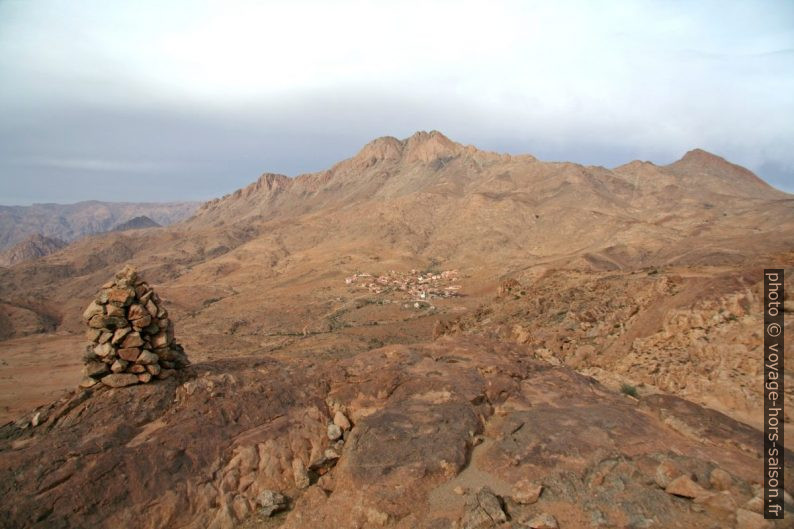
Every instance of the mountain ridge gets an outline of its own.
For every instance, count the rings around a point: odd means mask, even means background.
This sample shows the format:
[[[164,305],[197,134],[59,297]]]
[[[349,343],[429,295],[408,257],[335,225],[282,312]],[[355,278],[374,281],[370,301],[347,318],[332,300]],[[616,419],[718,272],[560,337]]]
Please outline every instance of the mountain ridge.
[[[171,224],[185,219],[192,215],[200,204],[196,202],[141,203],[133,202],[106,202],[90,200],[69,204],[46,203],[23,206],[0,206],[0,249],[20,241],[36,233],[70,242],[82,237],[108,231],[118,224],[140,215],[145,215],[162,225]]]

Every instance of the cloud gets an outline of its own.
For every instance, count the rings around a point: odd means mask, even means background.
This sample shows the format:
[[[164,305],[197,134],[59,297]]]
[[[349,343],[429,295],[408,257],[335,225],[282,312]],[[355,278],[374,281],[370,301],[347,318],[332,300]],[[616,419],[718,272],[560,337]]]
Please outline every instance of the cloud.
[[[137,2],[133,5],[84,0],[69,2],[0,2],[0,76],[6,81],[0,85],[0,193],[4,201],[25,167],[30,197],[44,189],[43,180],[63,190],[57,178],[70,174],[161,176],[157,186],[137,190],[143,196],[179,198],[179,193],[221,195],[269,170],[293,174],[325,168],[379,135],[406,136],[419,129],[438,129],[456,140],[499,151],[529,152],[543,158],[613,166],[637,157],[666,164],[693,147],[702,147],[760,172],[772,171],[779,186],[794,189],[790,171],[769,168],[793,167],[794,126],[794,4],[775,2],[521,2],[236,2],[234,9],[216,2]],[[87,184],[85,198],[98,187]]]
[[[11,163],[22,165],[38,166],[48,168],[100,172],[157,173],[174,167],[176,165],[160,161],[156,162],[89,159],[72,158],[25,158],[21,159],[11,160]]]

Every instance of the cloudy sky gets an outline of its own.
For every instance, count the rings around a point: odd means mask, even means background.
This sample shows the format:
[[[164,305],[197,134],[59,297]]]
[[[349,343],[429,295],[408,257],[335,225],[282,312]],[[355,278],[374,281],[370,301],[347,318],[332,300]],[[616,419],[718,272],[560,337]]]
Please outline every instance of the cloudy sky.
[[[208,199],[228,193],[269,171],[293,175],[323,169],[354,154],[365,142],[382,135],[405,137],[417,130],[438,129],[454,140],[492,150],[611,166],[638,158],[666,164],[699,146],[748,167],[778,187],[794,192],[794,1],[502,1],[234,1],[0,0],[0,204],[79,201],[87,199],[153,201]]]

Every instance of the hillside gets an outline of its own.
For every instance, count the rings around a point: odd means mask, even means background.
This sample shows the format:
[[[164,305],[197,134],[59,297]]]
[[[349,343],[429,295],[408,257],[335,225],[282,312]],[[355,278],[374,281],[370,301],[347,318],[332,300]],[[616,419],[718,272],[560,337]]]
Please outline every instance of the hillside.
[[[22,241],[11,246],[0,252],[0,266],[11,266],[21,262],[39,258],[50,254],[64,247],[67,243],[59,239],[45,237],[40,234],[35,234]]]
[[[162,203],[117,203],[93,201],[86,201],[73,204],[36,204],[29,206],[0,206],[0,249],[7,247],[35,234],[70,242],[84,236],[108,231],[117,225],[138,216],[147,216],[163,226],[181,221],[191,216],[199,204],[192,202]]]

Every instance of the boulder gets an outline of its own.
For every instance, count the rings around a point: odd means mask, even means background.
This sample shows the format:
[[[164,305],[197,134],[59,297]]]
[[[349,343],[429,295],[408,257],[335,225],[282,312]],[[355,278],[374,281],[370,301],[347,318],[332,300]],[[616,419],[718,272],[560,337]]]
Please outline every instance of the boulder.
[[[87,322],[91,320],[95,316],[99,316],[104,315],[104,306],[92,301],[86,309],[83,314],[83,319]]]
[[[100,361],[91,361],[84,364],[83,370],[83,374],[87,377],[93,377],[98,378],[103,376],[109,373],[108,365]]]
[[[278,512],[287,508],[289,503],[287,497],[275,491],[269,490],[264,490],[256,497],[256,502],[260,507],[259,512],[264,516],[269,517]]]
[[[709,480],[713,488],[717,490],[722,491],[730,489],[733,480],[730,474],[724,470],[720,468],[714,468],[710,474]]]
[[[526,523],[526,527],[533,529],[558,529],[558,524],[556,519],[553,515],[546,513],[542,513],[532,518]]]
[[[678,496],[693,499],[707,494],[706,490],[698,484],[693,481],[689,476],[683,475],[672,480],[665,489],[666,493]]]
[[[133,289],[128,287],[116,287],[108,290],[107,294],[109,303],[117,303],[124,307],[128,305],[135,299],[135,293]]]
[[[340,438],[343,434],[342,429],[337,425],[332,423],[327,426],[327,435],[330,440],[334,441]]]
[[[351,427],[351,423],[342,411],[337,411],[334,416],[333,423],[337,426],[343,431],[348,431]]]
[[[137,375],[130,373],[118,373],[104,376],[100,381],[107,386],[115,388],[123,387],[133,385],[139,382]]]
[[[120,348],[117,353],[119,357],[126,361],[130,362],[134,362],[138,359],[141,352],[140,348],[134,347]]]
[[[541,484],[535,483],[528,480],[522,480],[513,485],[512,497],[515,502],[521,504],[534,504],[539,498],[543,488]]]
[[[141,336],[138,332],[130,332],[124,339],[121,343],[122,348],[136,347],[140,347],[144,345],[144,341]]]
[[[121,373],[127,369],[128,363],[126,360],[120,359],[116,359],[118,360],[114,361],[110,368],[113,373]]]
[[[120,328],[116,329],[110,342],[115,345],[118,345],[123,338],[132,331],[130,327]]]
[[[292,461],[293,476],[296,488],[300,489],[304,489],[310,487],[310,478],[307,470],[303,461],[299,458],[294,458]]]
[[[466,499],[464,515],[461,521],[461,525],[462,529],[489,529],[507,521],[507,516],[503,509],[501,499],[493,493],[491,489],[487,487],[483,487],[475,494],[470,494]]]

